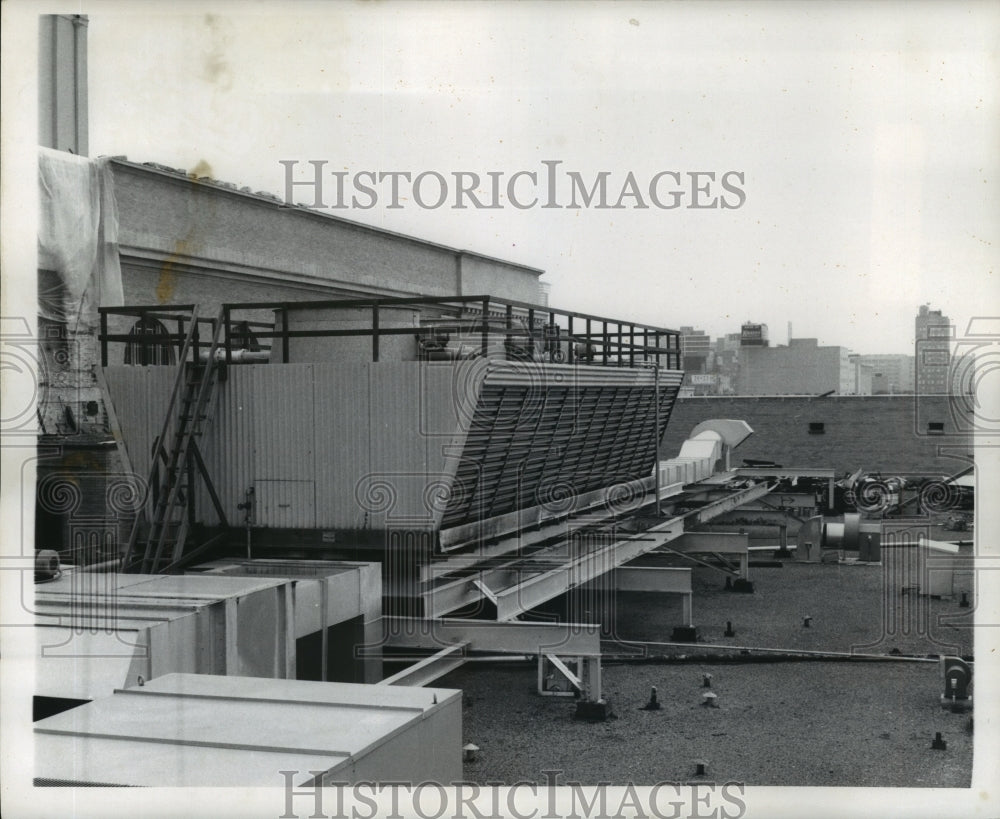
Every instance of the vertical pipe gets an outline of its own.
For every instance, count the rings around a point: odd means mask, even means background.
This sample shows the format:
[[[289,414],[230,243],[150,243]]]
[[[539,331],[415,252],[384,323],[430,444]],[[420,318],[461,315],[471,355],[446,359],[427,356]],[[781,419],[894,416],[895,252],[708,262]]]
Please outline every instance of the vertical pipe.
[[[224,313],[224,331],[226,364],[229,365],[232,363],[231,324],[231,318],[230,307],[227,305],[223,307]]]
[[[372,358],[373,362],[378,362],[380,353],[379,342],[379,310],[378,301],[372,303]]]

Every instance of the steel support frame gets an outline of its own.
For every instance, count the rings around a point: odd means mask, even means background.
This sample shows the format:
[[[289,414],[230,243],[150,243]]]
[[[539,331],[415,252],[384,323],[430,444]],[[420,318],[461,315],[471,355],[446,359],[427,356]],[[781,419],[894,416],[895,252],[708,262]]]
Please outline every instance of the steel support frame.
[[[699,509],[668,520],[630,538],[625,538],[574,558],[565,561],[566,545],[561,543],[548,550],[541,550],[533,556],[536,560],[559,550],[564,562],[556,568],[533,572],[529,561],[513,559],[508,563],[439,585],[423,593],[425,611],[430,618],[437,618],[487,596],[496,604],[498,621],[510,620],[552,598],[601,575],[683,535],[686,520],[701,523],[767,494],[772,489],[767,483],[761,483],[734,493]],[[747,568],[745,555],[740,564],[745,575]],[[485,595],[481,584],[490,591]],[[522,575],[532,572],[528,578]]]
[[[460,642],[444,648],[393,675],[385,678],[376,684],[420,687],[430,683],[463,665],[465,661],[465,651],[468,646],[468,642]]]
[[[537,663],[537,692],[543,696],[575,697],[573,689],[564,691],[548,688],[545,683],[548,676],[545,672],[547,664],[554,668],[587,700],[596,701],[602,699],[601,660],[600,655],[596,656],[581,655],[566,658],[576,663],[577,673],[573,672],[556,654],[538,654]]]

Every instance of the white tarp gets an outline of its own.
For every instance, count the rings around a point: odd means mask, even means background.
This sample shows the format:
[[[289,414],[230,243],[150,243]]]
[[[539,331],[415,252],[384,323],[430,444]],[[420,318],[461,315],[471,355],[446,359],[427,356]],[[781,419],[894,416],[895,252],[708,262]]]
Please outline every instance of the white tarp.
[[[92,160],[60,151],[40,147],[39,160],[40,211],[39,236],[39,314],[47,319],[65,324],[70,332],[96,325],[96,307],[124,304],[118,248],[118,215],[113,189],[113,179],[107,158]]]

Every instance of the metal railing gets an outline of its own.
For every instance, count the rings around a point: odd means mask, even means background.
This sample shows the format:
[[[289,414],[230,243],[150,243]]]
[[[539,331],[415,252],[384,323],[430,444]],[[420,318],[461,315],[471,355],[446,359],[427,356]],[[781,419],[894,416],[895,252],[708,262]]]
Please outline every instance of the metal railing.
[[[227,364],[267,361],[289,363],[291,339],[307,338],[370,337],[371,361],[379,361],[382,341],[391,336],[416,335],[420,357],[486,355],[499,338],[508,358],[537,360],[555,363],[632,367],[653,363],[668,369],[681,369],[680,331],[646,324],[483,295],[443,297],[383,297],[309,301],[228,303],[222,306],[223,335],[219,355]],[[101,365],[108,366],[108,343],[158,344],[183,342],[185,321],[205,321],[177,312],[194,310],[193,306],[101,308]],[[355,310],[367,316],[367,326],[338,329],[292,329],[289,320],[295,312],[305,310]],[[108,316],[129,316],[176,323],[176,332],[143,337],[108,331]],[[393,327],[382,324],[388,309],[408,307],[421,310],[420,327]],[[248,329],[267,355],[246,355],[245,350]],[[275,322],[259,321],[261,311],[274,310]],[[447,347],[454,336],[462,340],[463,353]],[[194,356],[199,355],[197,335]]]

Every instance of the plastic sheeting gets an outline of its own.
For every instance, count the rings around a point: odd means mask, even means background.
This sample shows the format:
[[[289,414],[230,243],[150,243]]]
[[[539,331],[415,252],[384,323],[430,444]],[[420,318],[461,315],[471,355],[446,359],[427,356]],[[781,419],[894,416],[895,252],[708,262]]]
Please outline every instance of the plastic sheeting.
[[[107,158],[92,160],[64,152],[40,148],[39,161],[40,206],[39,241],[39,314],[46,319],[65,324],[70,332],[97,325],[96,307],[123,305],[123,292],[118,247],[118,217],[113,188],[113,177]]]

